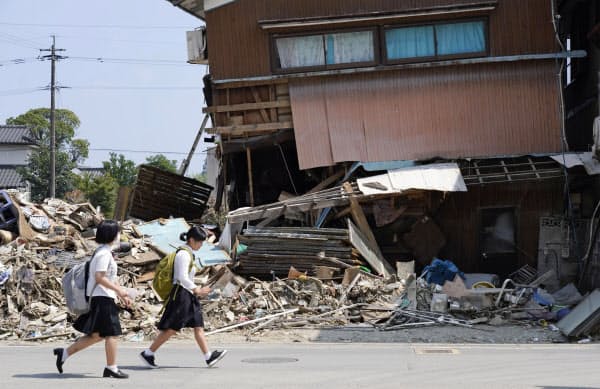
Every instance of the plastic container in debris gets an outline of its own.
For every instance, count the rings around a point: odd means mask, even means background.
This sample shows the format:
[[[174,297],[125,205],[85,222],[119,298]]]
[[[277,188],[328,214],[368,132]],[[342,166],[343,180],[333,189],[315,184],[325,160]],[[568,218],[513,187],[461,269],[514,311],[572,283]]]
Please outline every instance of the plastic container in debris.
[[[434,293],[432,297],[430,308],[431,311],[436,312],[446,313],[448,310],[448,297],[446,294],[440,293]]]
[[[14,206],[10,197],[7,192],[2,190],[0,193],[0,229],[10,229],[16,225],[17,219],[17,215],[14,210]]]

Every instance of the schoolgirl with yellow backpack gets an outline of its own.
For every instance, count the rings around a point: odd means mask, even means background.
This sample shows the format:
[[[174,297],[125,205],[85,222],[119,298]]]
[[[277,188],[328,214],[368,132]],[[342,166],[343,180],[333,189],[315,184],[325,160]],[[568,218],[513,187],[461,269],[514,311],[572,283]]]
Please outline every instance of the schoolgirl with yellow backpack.
[[[162,316],[157,326],[160,332],[148,349],[140,353],[141,360],[150,368],[159,368],[155,361],[155,354],[159,348],[175,334],[183,328],[193,328],[196,342],[204,354],[204,358],[208,367],[212,367],[225,356],[228,350],[220,350],[210,351],[203,329],[204,325],[201,305],[198,299],[210,293],[210,288],[197,286],[193,281],[196,269],[193,251],[199,250],[206,238],[206,233],[200,228],[195,226],[180,235],[180,239],[187,243],[175,252],[162,259],[157,267],[153,286],[158,295],[165,300]]]

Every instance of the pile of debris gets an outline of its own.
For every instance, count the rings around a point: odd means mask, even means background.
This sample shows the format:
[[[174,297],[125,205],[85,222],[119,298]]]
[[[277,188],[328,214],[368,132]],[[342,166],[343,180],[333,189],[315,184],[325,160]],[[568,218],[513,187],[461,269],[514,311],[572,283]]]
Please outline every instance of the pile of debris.
[[[338,274],[340,269],[362,264],[358,257],[358,253],[350,245],[348,230],[328,228],[298,228],[292,227],[266,228],[248,227],[238,238],[240,243],[247,247],[239,256],[238,266],[235,268],[236,274],[261,277],[269,277],[272,273],[280,277],[288,273],[291,265],[300,271],[313,271],[316,266],[331,266]]]
[[[368,236],[348,220],[348,228],[248,227],[240,235],[225,233],[232,228],[227,225],[222,236],[236,244],[205,244],[197,254],[202,269],[196,274],[196,284],[211,286],[212,292],[203,300],[206,328],[209,334],[240,328],[248,334],[260,334],[275,328],[325,328],[359,324],[386,331],[419,327],[447,325],[471,328],[482,323],[497,325],[508,323],[542,323],[569,336],[586,336],[592,334],[600,321],[600,300],[596,292],[585,299],[571,283],[552,295],[543,289],[544,282],[555,275],[550,272],[538,275],[534,268],[524,267],[500,284],[497,279],[462,273],[452,262],[435,259],[417,278],[413,262],[398,262],[394,274]],[[12,217],[3,217],[7,222],[0,235],[7,238],[0,247],[0,339],[40,340],[78,336],[70,324],[74,319],[66,310],[62,294],[61,279],[67,269],[88,258],[96,246],[94,228],[103,219],[90,204],[71,204],[53,199],[37,205],[10,197]],[[119,266],[119,283],[126,287],[136,289],[138,297],[132,307],[123,307],[121,318],[125,339],[137,341],[146,340],[156,332],[155,325],[162,303],[151,288],[155,267],[162,256],[179,246],[178,234],[190,227],[184,219],[159,219],[148,222],[129,220],[122,223],[122,243],[113,249]],[[232,261],[228,253],[238,254]],[[576,315],[568,315],[572,306]]]

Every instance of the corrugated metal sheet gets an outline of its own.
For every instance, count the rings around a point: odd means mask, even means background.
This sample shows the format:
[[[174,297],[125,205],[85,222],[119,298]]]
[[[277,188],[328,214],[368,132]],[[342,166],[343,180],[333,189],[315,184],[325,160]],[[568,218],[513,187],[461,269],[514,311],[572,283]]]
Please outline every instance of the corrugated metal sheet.
[[[22,144],[27,145],[34,144],[31,139],[32,135],[30,130],[27,126],[21,125],[0,125],[0,144]]]
[[[554,160],[570,169],[575,166],[583,166],[589,175],[596,175],[600,174],[600,162],[594,158],[592,152],[585,152],[581,153],[576,153],[560,154],[550,157]]]
[[[401,1],[379,0],[256,0],[252,1],[239,1],[211,11],[206,14],[212,80],[231,79],[245,77],[271,75],[269,34],[260,28],[258,21],[306,18],[327,18],[356,15],[366,15],[376,13],[394,12],[441,7],[455,7],[462,4],[486,4],[488,0],[405,0]],[[499,0],[496,8],[489,16],[489,43],[491,56],[543,53],[556,51],[550,8],[551,0]],[[377,22],[369,25],[377,26]]]
[[[547,61],[459,66],[438,69],[434,72],[424,69],[290,81],[290,93],[300,169],[307,169],[347,161],[419,160],[435,157],[454,158],[528,154],[556,152],[560,150],[561,133],[558,111],[558,95],[554,62]]]
[[[438,164],[429,164],[392,170],[384,174],[357,179],[357,183],[360,191],[366,195],[370,195],[400,193],[409,189],[432,190],[447,192],[467,191],[459,166],[455,163],[442,163]]]
[[[22,178],[16,171],[16,166],[0,166],[0,189],[8,189],[19,188],[25,186],[25,182],[22,182]]]

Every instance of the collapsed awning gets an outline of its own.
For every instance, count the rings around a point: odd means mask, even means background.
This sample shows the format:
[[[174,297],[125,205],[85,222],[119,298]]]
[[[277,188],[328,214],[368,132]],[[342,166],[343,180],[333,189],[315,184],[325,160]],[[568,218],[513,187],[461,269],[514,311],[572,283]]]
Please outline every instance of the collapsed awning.
[[[552,159],[569,169],[576,166],[583,166],[586,171],[588,175],[595,175],[600,174],[600,162],[594,158],[592,152],[584,152],[582,153],[567,153],[559,154],[551,156]]]
[[[456,163],[442,163],[438,164],[433,164],[403,168],[389,171],[384,174],[363,178],[357,180],[358,185],[361,192],[366,195],[370,195],[390,193],[399,193],[410,189],[431,190],[449,192],[466,192],[467,189],[460,170]]]

